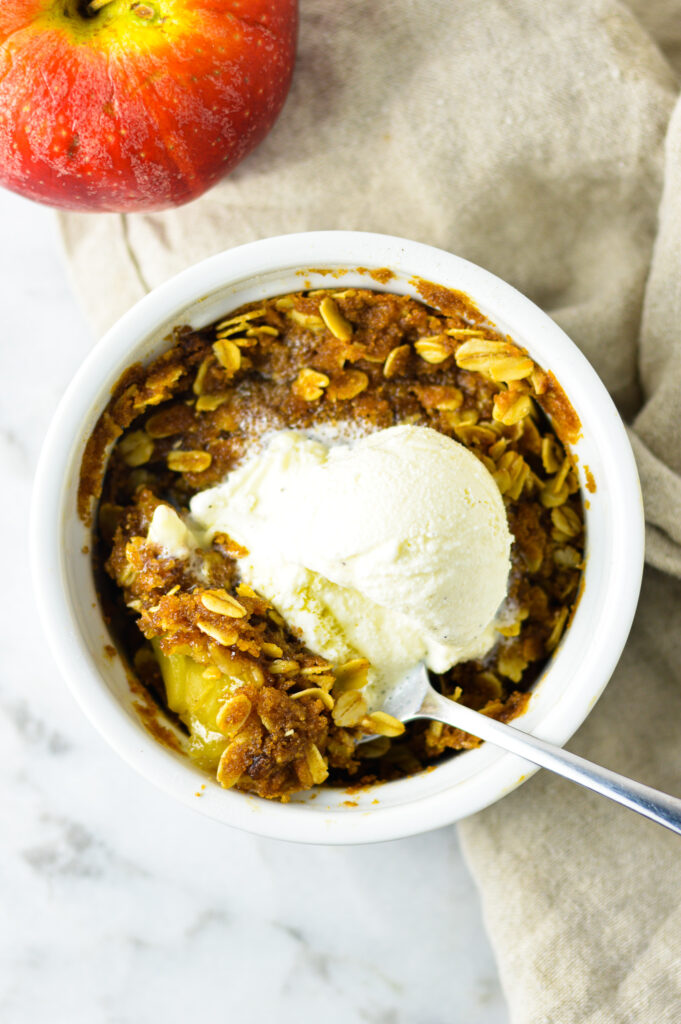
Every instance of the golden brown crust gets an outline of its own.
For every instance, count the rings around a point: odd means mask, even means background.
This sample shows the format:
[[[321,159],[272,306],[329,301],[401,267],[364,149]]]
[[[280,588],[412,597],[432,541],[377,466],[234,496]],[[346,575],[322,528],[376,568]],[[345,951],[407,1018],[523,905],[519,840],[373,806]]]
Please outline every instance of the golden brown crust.
[[[539,403],[547,414],[551,417],[554,428],[559,438],[567,444],[574,444],[579,438],[581,431],[581,423],[575,411],[563,389],[551,371],[546,374],[546,390],[538,396]]]
[[[557,382],[481,316],[465,295],[421,281],[417,286],[428,305],[405,296],[354,288],[301,292],[249,305],[203,331],[179,330],[172,348],[147,368],[133,367],[121,379],[86,448],[79,497],[80,515],[102,494],[98,522],[101,554],[126,603],[118,613],[120,622],[134,614],[140,633],[167,657],[179,652],[190,656],[222,690],[211,725],[219,742],[211,747],[221,783],[278,799],[327,779],[342,783],[390,778],[418,770],[446,752],[477,744],[471,737],[438,724],[410,726],[403,737],[391,721],[372,723],[360,701],[347,698],[348,674],[361,677],[362,667],[331,666],[306,649],[265,600],[240,584],[235,558],[240,552],[229,537],[219,536],[195,564],[171,559],[145,542],[150,519],[158,503],[185,508],[192,494],[218,482],[246,455],[264,431],[283,427],[307,429],[325,425],[362,434],[403,422],[427,425],[467,445],[492,473],[504,498],[514,541],[507,613],[497,644],[484,661],[459,664],[439,678],[443,693],[504,720],[523,712],[527,691],[561,637],[578,590],[584,539],[582,506],[574,463],[539,409],[560,421],[563,438],[573,437],[579,423]],[[355,749],[355,737],[364,730],[382,733],[374,742]],[[223,680],[243,678],[237,693]]]
[[[412,282],[424,302],[438,311],[447,315],[462,316],[470,323],[476,325],[483,322],[484,318],[473,302],[466,294],[457,290],[447,288],[421,278],[414,278]]]

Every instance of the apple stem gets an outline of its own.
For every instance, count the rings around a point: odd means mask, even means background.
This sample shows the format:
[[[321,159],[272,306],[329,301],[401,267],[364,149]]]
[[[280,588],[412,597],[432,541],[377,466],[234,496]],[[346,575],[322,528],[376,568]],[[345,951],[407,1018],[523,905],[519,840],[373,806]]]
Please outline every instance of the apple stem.
[[[87,12],[89,15],[93,15],[103,8],[109,4],[113,0],[90,0],[87,6]]]

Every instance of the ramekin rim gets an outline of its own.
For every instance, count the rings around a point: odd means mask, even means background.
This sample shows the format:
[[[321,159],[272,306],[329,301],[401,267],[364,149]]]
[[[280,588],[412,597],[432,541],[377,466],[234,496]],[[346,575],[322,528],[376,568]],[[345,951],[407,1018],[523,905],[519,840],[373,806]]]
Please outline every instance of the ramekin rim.
[[[174,316],[171,306],[179,311],[230,281],[223,268],[230,262],[245,270],[267,252],[274,271],[359,264],[361,247],[378,249],[385,257],[360,260],[373,269],[389,264],[399,251],[409,250],[412,262],[437,258],[491,286],[501,303],[519,304],[529,324],[535,323],[567,346],[583,385],[595,395],[595,409],[604,422],[606,439],[616,455],[622,471],[608,479],[612,499],[625,514],[615,521],[617,545],[627,545],[628,563],[614,561],[610,590],[625,596],[624,606],[604,610],[598,685],[583,686],[589,693],[588,707],[573,698],[581,693],[578,684],[566,691],[533,731],[564,743],[585,718],[611,676],[623,648],[635,612],[643,566],[643,517],[634,458],[626,432],[606,389],[585,357],[555,322],[516,289],[481,267],[434,247],[394,236],[345,231],[299,233],[260,240],[219,253],[181,272],[144,297],[107,331],[75,374],[48,429],[35,479],[30,528],[31,568],[41,621],[57,664],[81,708],[111,746],[148,779],[194,809],[206,811],[205,803],[194,803],[175,782],[175,773],[156,760],[162,749],[151,736],[144,738],[152,754],[139,753],[140,736],[120,709],[122,732],[109,729],[96,695],[116,701],[100,681],[92,688],[89,667],[81,663],[78,674],[78,641],[74,630],[57,627],[62,581],[55,570],[63,521],[50,522],[48,508],[60,507],[62,473],[80,440],[77,422],[100,396],[109,368],[123,371],[126,355],[157,327],[162,316]],[[265,804],[251,821],[226,820],[225,816],[207,813],[237,827],[271,837],[326,844],[385,841],[437,828],[494,802],[534,772],[533,766],[504,752],[480,774],[494,782],[489,798],[464,800],[464,812],[451,815],[446,789],[403,805],[376,808],[358,817],[338,812],[313,816],[296,805]],[[291,258],[285,266],[274,257],[303,244],[310,256],[304,260]],[[485,309],[481,288],[460,287]],[[354,255],[337,255],[347,245]],[[556,374],[563,384],[565,366]],[[417,275],[434,281],[430,272]],[[166,303],[165,315],[157,312]],[[52,576],[44,571],[51,564]]]

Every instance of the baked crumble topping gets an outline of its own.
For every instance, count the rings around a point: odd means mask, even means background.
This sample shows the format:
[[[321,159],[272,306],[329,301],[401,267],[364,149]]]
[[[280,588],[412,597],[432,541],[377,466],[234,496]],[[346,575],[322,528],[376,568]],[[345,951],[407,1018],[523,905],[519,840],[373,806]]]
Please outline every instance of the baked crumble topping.
[[[334,665],[307,649],[273,606],[238,577],[238,545],[223,533],[185,558],[175,558],[146,539],[151,519],[159,504],[183,512],[194,494],[214,485],[260,447],[269,432],[286,428],[358,437],[398,424],[426,425],[466,445],[490,471],[503,497],[514,542],[505,618],[494,647],[484,659],[458,664],[436,679],[444,694],[505,721],[524,711],[530,687],[561,638],[578,595],[583,555],[583,510],[575,468],[566,444],[575,439],[580,424],[554,376],[538,367],[525,351],[490,325],[466,296],[425,284],[421,291],[430,305],[405,296],[362,289],[327,289],[289,294],[244,307],[205,329],[178,328],[170,349],[146,367],[134,365],[122,377],[86,448],[82,468],[78,510],[86,520],[99,498],[95,527],[103,597],[117,640],[149,692],[185,725],[187,753],[225,785],[278,799],[320,783],[370,782],[417,771],[447,753],[478,745],[479,740],[439,722],[402,725],[380,712],[370,712],[363,694],[369,664],[361,658]],[[369,734],[376,739],[356,747],[356,738]]]

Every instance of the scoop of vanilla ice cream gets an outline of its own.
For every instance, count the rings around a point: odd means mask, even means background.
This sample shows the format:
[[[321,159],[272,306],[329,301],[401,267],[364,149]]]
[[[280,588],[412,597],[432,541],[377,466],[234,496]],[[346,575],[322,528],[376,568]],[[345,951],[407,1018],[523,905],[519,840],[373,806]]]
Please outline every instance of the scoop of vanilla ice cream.
[[[369,677],[374,701],[420,659],[440,673],[457,662],[483,656],[495,642],[494,618],[506,595],[511,539],[500,491],[484,465],[465,447],[430,428],[404,425],[379,431],[351,444],[328,445],[294,430],[275,433],[265,450],[228,475],[222,484],[193,496],[190,517],[204,544],[217,532],[225,532],[249,551],[240,561],[241,575],[276,607],[291,626],[299,630],[307,647],[335,663],[360,655],[372,662]]]

